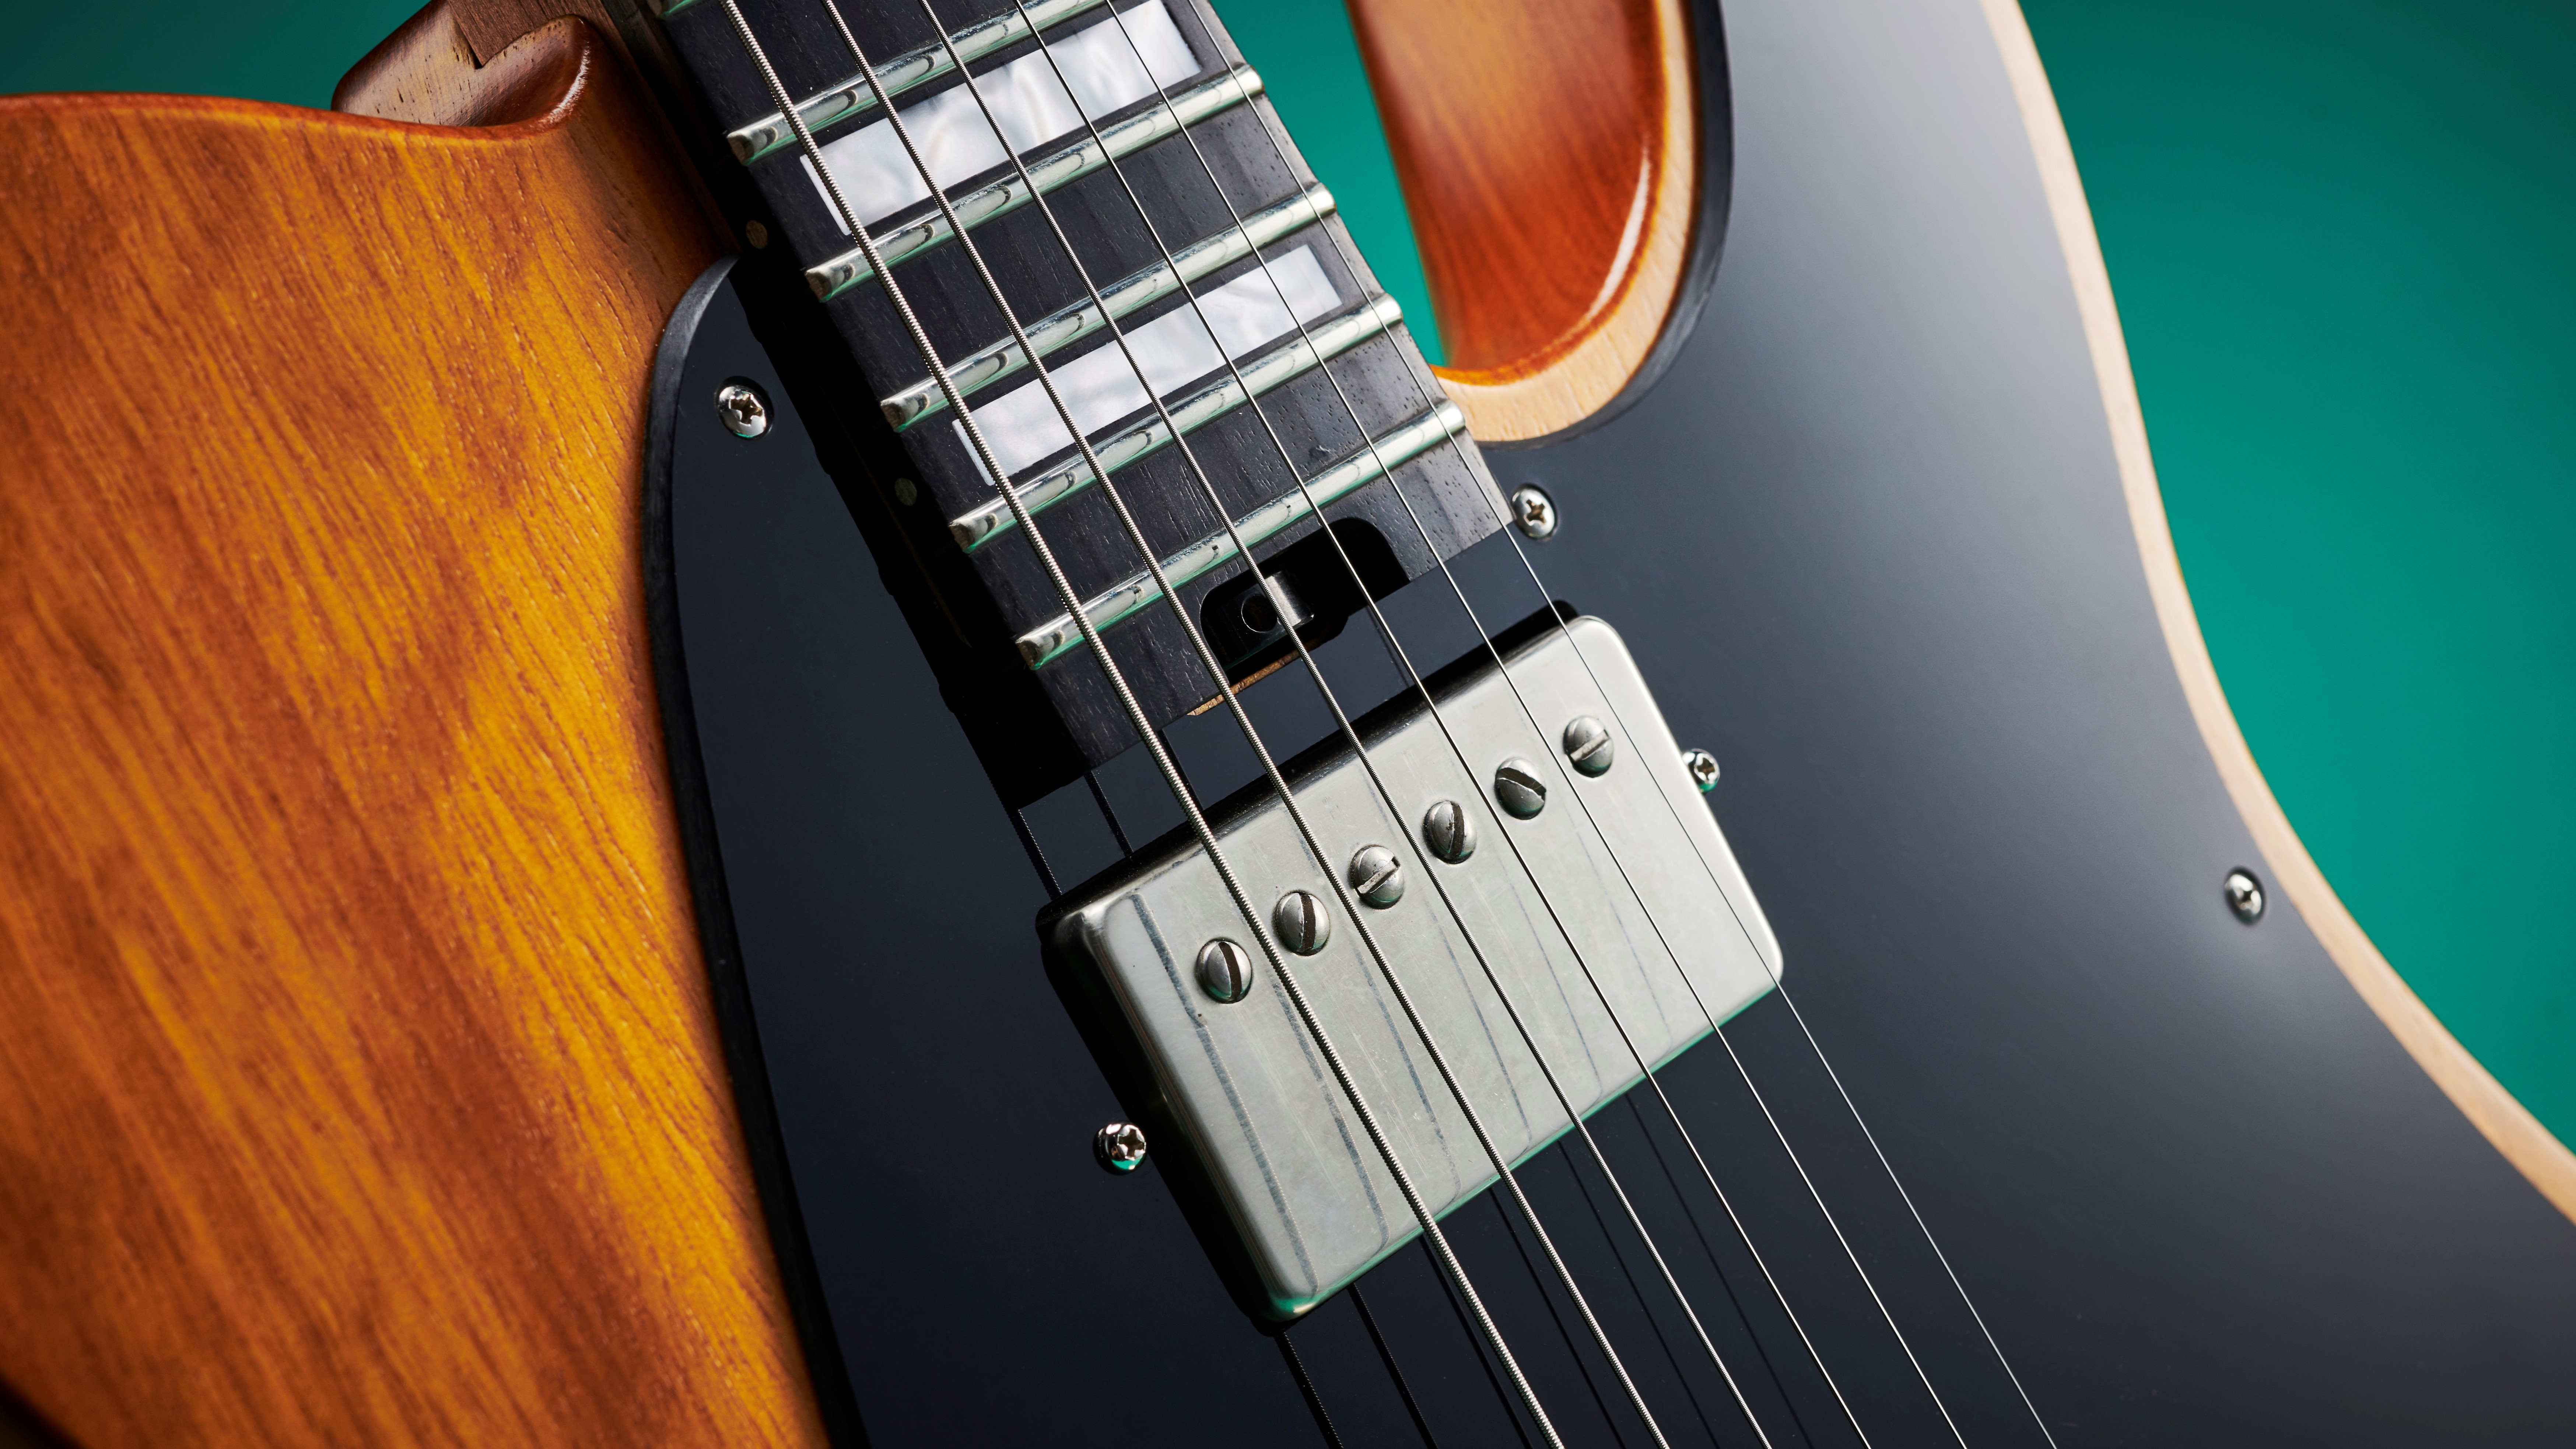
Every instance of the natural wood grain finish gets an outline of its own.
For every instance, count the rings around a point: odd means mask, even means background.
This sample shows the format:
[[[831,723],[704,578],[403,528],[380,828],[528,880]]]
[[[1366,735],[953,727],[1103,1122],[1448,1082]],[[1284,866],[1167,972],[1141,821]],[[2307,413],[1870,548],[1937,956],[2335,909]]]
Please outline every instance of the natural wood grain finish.
[[[594,39],[576,23],[561,96],[538,119],[494,130],[446,130],[234,101],[101,95],[0,101],[0,635],[0,1255],[0,1376],[86,1446],[820,1443],[821,1439],[736,1125],[669,808],[645,629],[638,508],[648,369],[665,311],[716,252],[696,206]]]
[[[1647,358],[1681,289],[1698,209],[1698,116],[1689,22],[1682,0],[1353,0],[1349,7],[1407,201],[1448,360],[1438,373],[1482,441],[1538,438],[1572,425],[1613,400]]]
[[[2271,888],[2290,901],[2354,988],[2423,1069],[2505,1157],[2563,1212],[2576,1220],[2576,1155],[2554,1137],[2448,1032],[2377,950],[2310,857],[2260,771],[2229,706],[2196,619],[2165,515],[2118,312],[2072,150],[2034,42],[2016,0],[1981,0],[2025,121],[2080,308],[2150,592],[2189,705],[2232,799],[2260,848]]]

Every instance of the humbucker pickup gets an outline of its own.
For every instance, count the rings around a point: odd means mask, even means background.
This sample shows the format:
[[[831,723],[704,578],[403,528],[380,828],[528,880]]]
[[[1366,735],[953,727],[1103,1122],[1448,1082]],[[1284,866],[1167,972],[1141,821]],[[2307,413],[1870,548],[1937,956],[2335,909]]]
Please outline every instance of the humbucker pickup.
[[[1495,1181],[1487,1158],[1350,922],[1335,922],[1325,867],[1344,875],[1385,958],[1502,1154],[1517,1164],[1616,1097],[1772,988],[1781,972],[1779,946],[1627,650],[1609,625],[1585,616],[1430,681],[1438,716],[1414,693],[1358,722],[1366,760],[1339,741],[1308,751],[1284,772],[1328,859],[1321,867],[1265,783],[1210,812],[1222,850],[1259,908],[1325,912],[1278,931],[1284,958],[1434,1212],[1454,1208]],[[1196,839],[1181,832],[1090,893],[1068,899],[1042,928],[1122,1022],[1167,1120],[1214,1188],[1273,1316],[1293,1319],[1415,1236],[1419,1230]]]

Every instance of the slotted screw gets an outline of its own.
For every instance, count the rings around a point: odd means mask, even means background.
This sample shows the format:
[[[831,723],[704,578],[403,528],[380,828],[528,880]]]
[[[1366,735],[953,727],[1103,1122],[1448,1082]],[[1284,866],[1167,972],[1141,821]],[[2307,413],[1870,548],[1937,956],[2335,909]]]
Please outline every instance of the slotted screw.
[[[1424,844],[1434,857],[1451,864],[1462,863],[1473,854],[1476,844],[1473,821],[1460,802],[1443,800],[1433,804],[1426,812],[1420,828]]]
[[[1405,882],[1400,860],[1391,849],[1381,845],[1371,844],[1363,847],[1352,857],[1348,872],[1350,886],[1359,899],[1371,907],[1382,909],[1395,905],[1403,897]]]
[[[1588,777],[1600,777],[1611,768],[1615,758],[1615,749],[1611,734],[1598,718],[1587,715],[1572,720],[1563,731],[1562,744],[1569,761],[1578,772]]]
[[[1330,914],[1322,901],[1309,891],[1293,890],[1282,895],[1273,909],[1273,928],[1280,945],[1298,955],[1311,956],[1321,951],[1331,938],[1332,924]]]

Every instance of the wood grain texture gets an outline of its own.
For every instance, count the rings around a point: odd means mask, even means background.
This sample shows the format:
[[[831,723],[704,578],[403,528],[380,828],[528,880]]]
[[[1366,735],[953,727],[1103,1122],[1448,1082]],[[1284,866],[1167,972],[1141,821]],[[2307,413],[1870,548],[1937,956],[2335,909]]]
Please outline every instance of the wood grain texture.
[[[1556,433],[1610,403],[1646,360],[1681,289],[1698,211],[1698,116],[1689,21],[1682,0],[1350,0],[1350,10],[1413,223],[1449,363],[1437,371],[1481,440],[1508,441]]]
[[[2166,517],[2114,296],[2068,138],[2036,47],[2016,0],[1981,0],[2028,132],[2080,308],[2150,592],[2187,700],[2226,787],[2261,851],[2269,886],[2288,899],[2362,998],[2431,1078],[2502,1154],[2560,1210],[2576,1220],[2576,1155],[2554,1137],[2441,1024],[2375,947],[2310,857],[2260,771],[2229,706],[2196,619]]]
[[[648,369],[665,311],[716,252],[698,210],[588,28],[567,21],[522,61],[561,82],[534,120],[464,131],[226,100],[102,95],[0,99],[0,574],[0,1165],[0,1377],[85,1446],[821,1442],[735,1119],[669,808],[645,629],[638,511]]]

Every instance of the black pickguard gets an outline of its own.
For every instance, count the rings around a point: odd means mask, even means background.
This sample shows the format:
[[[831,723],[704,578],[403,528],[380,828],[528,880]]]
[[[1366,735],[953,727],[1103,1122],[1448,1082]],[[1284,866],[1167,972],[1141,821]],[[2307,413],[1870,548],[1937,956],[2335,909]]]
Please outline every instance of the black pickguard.
[[[2202,747],[2152,613],[2064,263],[1995,47],[1975,4],[1733,0],[1733,213],[1708,310],[1659,383],[1617,418],[1566,443],[1490,454],[1498,478],[1545,484],[1567,521],[1533,556],[1551,591],[1623,632],[1678,732],[1726,765],[1712,803],[1784,943],[1791,990],[2060,1444],[2567,1444],[2576,1434],[2565,1369],[2576,1340],[2576,1233],[2419,1072],[2283,903],[2250,929],[2228,914],[2218,882],[2259,856]],[[705,400],[737,374],[789,401],[731,279],[715,279],[673,322],[652,478],[658,638],[705,936],[820,1391],[852,1443],[1494,1444],[1526,1438],[1422,1253],[1410,1249],[1282,1335],[1247,1317],[1159,1161],[1114,1178],[1091,1160],[1093,1128],[1147,1115],[1084,1038],[1081,999],[1049,973],[1033,925],[1049,895],[884,581],[909,566],[868,478],[825,468],[793,408],[757,443],[731,438]],[[1728,1030],[1972,1444],[2040,1443],[2039,1435],[1776,998]],[[1787,1167],[1720,1045],[1706,1042],[1662,1075],[1877,1445],[1949,1442],[1949,1433]],[[1594,1124],[1775,1444],[1857,1442],[1665,1125],[1622,1104]],[[1676,1443],[1755,1441],[1612,1217],[1592,1172],[1551,1149],[1525,1178]],[[1571,1443],[1647,1442],[1496,1208],[1479,1200],[1449,1225]],[[1117,854],[1084,787],[1026,812],[1052,877],[1066,885]],[[1419,660],[1443,662],[1473,643],[1435,577],[1389,600]],[[1464,558],[1470,592],[1496,628],[1541,605],[1502,539]],[[1327,722],[1292,669],[1249,694],[1283,755],[1321,738]],[[1397,683],[1361,627],[1321,651],[1344,696],[1374,704]],[[1202,794],[1223,794],[1243,772],[1213,715],[1175,731]],[[1173,819],[1131,754],[1103,782],[1137,844]]]

